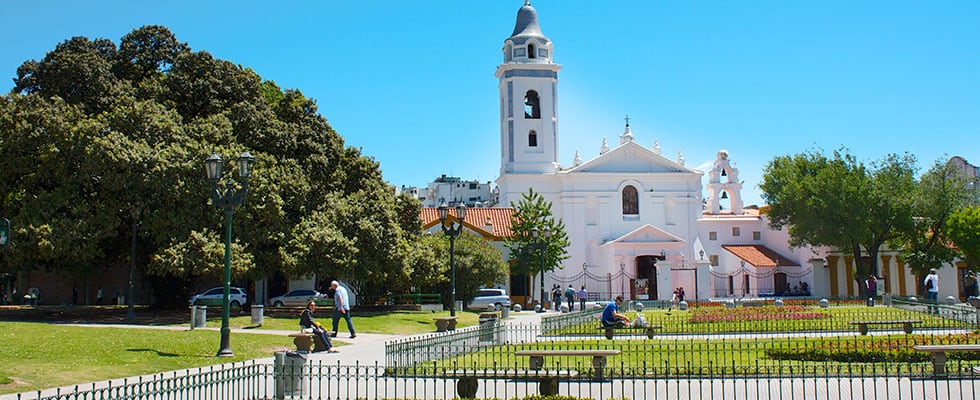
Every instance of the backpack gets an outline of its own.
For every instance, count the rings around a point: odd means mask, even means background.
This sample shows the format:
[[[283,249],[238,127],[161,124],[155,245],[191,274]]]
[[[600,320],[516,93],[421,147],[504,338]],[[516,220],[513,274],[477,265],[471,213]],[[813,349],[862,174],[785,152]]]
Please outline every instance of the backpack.
[[[927,278],[926,283],[926,288],[930,290],[932,289],[934,284],[932,279]]]

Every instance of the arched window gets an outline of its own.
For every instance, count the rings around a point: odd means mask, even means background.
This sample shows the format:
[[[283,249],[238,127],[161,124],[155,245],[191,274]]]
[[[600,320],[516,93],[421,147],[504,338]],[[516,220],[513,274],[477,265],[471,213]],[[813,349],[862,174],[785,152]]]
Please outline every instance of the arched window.
[[[534,59],[535,57],[536,59],[536,50],[533,44],[529,44],[528,47],[528,58]]]
[[[540,100],[538,95],[536,91],[531,90],[526,93],[524,101],[525,117],[527,119],[540,119]]]
[[[622,211],[623,215],[638,215],[638,196],[637,189],[632,186],[626,186],[622,192]]]
[[[530,130],[528,136],[528,146],[531,147],[537,147],[538,144],[536,131],[532,130]]]

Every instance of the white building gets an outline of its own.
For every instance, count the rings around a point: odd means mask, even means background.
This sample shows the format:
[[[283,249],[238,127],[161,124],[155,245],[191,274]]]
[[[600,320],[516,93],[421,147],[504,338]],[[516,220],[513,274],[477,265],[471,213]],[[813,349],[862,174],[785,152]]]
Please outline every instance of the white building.
[[[771,230],[763,213],[743,205],[738,170],[725,150],[719,151],[705,188],[702,183],[704,172],[685,166],[682,153],[671,159],[662,155],[657,141],[649,148],[637,143],[628,123],[614,148],[609,146],[604,137],[597,156],[584,162],[577,151],[571,165],[561,165],[558,156],[558,73],[562,67],[553,61],[554,44],[541,30],[535,9],[527,2],[518,12],[514,33],[503,42],[503,62],[496,70],[499,85],[501,160],[498,184],[500,207],[513,207],[531,187],[553,204],[553,213],[564,222],[571,244],[564,267],[546,276],[545,287],[589,284],[590,290],[608,296],[621,293],[637,298],[669,300],[675,287],[683,287],[688,299],[751,296],[806,291],[815,296],[853,296],[859,294],[852,274],[853,256],[811,248],[790,248],[787,232]],[[900,294],[915,294],[917,280],[900,264],[895,252],[883,251],[879,260],[886,290]],[[525,279],[511,282],[512,293],[539,293],[536,278],[529,288]],[[955,287],[944,289],[942,295],[955,294]],[[955,282],[952,270],[948,282]]]
[[[491,181],[482,183],[475,180],[465,181],[458,177],[452,177],[444,174],[428,184],[427,189],[420,189],[416,187],[410,187],[402,186],[401,192],[406,193],[419,200],[423,207],[434,208],[445,202],[448,206],[453,207],[459,203],[463,203],[470,207],[484,208],[496,205],[497,201],[496,191]]]

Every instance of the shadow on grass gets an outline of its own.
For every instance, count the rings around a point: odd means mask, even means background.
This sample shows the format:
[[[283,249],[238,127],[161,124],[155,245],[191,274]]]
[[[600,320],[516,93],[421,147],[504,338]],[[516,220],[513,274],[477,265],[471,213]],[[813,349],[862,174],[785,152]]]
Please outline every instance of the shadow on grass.
[[[179,357],[179,354],[161,352],[156,350],[150,349],[127,349],[127,351],[134,352],[152,352],[157,354],[158,356],[163,357]]]

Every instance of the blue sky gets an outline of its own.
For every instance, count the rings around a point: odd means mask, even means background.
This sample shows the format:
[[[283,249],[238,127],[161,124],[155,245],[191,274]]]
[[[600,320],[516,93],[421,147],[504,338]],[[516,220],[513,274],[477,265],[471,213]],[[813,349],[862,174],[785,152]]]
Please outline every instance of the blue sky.
[[[559,162],[569,166],[577,149],[585,160],[597,156],[603,135],[615,146],[627,113],[637,142],[649,147],[657,138],[665,156],[673,159],[681,149],[688,166],[706,168],[720,149],[727,149],[745,181],[745,204],[761,204],[758,185],[764,165],[775,156],[820,149],[828,152],[844,145],[862,161],[878,160],[890,153],[913,153],[924,171],[937,159],[959,154],[975,165],[980,163],[980,23],[980,2],[972,0],[926,1],[656,1],[534,0],[543,32],[555,43],[554,60],[564,66],[559,75]],[[117,40],[132,29],[149,24],[165,25],[191,47],[254,69],[263,77],[316,99],[322,113],[346,140],[380,162],[385,178],[393,185],[423,186],[442,173],[483,181],[495,181],[499,170],[498,84],[493,75],[523,0],[410,1],[406,0],[316,1],[36,1],[4,4],[5,20],[0,28],[0,90],[9,91],[18,66],[27,59],[42,59],[56,44],[74,35]]]

